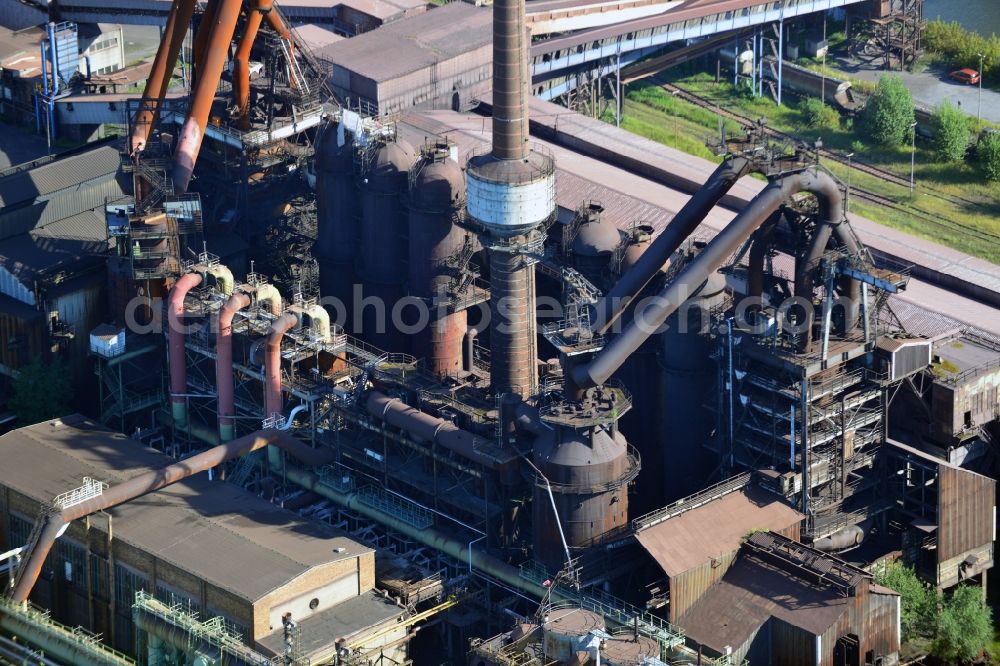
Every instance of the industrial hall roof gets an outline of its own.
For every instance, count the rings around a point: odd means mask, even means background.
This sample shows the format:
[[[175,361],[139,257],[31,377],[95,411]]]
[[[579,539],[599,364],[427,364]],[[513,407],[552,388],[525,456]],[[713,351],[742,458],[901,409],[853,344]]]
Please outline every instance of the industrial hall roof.
[[[695,642],[722,653],[727,645],[734,648],[744,645],[771,617],[815,635],[821,635],[840,619],[855,599],[833,586],[824,584],[820,578],[809,580],[804,570],[755,550],[745,548],[720,582],[710,588],[677,622],[687,635]],[[821,570],[838,566],[849,571],[853,568],[834,557],[795,543],[799,550],[806,551],[810,559],[805,569]],[[896,596],[895,592],[873,584],[860,569],[852,584],[867,586],[872,593]],[[760,541],[789,541],[775,534],[762,533]]]
[[[657,562],[668,576],[675,576],[739,549],[743,539],[753,530],[764,529],[780,532],[799,524],[803,515],[789,506],[778,496],[753,485],[749,485],[741,490],[732,492],[637,532],[637,540]]]
[[[47,276],[53,276],[63,271],[70,270],[76,271],[91,263],[103,263],[108,246],[106,224],[103,215],[95,211],[88,210],[0,242],[0,266],[23,284],[30,286],[34,280]]]
[[[99,147],[56,159],[36,167],[22,170],[0,177],[0,212],[17,204],[45,197],[59,191],[63,190],[116,173],[120,165],[121,158],[118,149],[110,145],[104,145]]]
[[[453,2],[442,7],[431,10],[403,21],[392,22],[358,36],[329,45],[315,51],[318,57],[355,74],[379,82],[387,81],[467,53],[475,49],[492,43],[491,25],[492,14],[489,8],[478,7],[464,2]]]
[[[210,481],[206,474],[200,474],[109,510],[114,520],[115,538],[252,603],[319,565],[356,557],[371,550],[344,536],[341,532],[317,522],[305,520],[222,480]],[[143,472],[164,467],[173,460],[118,433],[114,433],[78,414],[15,430],[0,437],[0,485],[39,502],[49,503],[56,495],[79,487],[84,475],[114,485]]]

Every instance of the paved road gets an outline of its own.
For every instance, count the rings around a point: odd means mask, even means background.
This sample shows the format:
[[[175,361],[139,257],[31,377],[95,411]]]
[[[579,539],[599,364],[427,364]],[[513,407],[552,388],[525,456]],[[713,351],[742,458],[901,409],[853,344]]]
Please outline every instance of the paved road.
[[[933,109],[946,100],[959,107],[971,116],[976,116],[978,111],[979,90],[977,86],[971,86],[955,82],[947,78],[947,71],[929,69],[922,73],[893,72],[901,77],[916,102]],[[876,81],[886,73],[877,66],[850,60],[839,59],[829,61],[832,66],[849,73],[852,77],[865,80]],[[1000,93],[984,88],[982,92],[982,117],[987,120],[1000,123]]]

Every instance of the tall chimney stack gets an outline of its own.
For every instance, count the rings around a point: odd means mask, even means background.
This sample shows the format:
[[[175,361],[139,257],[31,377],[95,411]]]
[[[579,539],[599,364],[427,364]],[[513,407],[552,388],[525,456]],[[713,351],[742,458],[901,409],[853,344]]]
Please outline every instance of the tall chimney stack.
[[[486,242],[490,254],[491,316],[490,330],[491,388],[495,394],[515,393],[526,399],[537,391],[537,351],[534,266],[541,253],[542,242],[541,225],[555,215],[555,171],[552,156],[529,145],[528,99],[530,80],[528,60],[530,40],[526,27],[524,0],[495,0],[493,7],[493,93],[492,152],[475,155],[470,159],[466,173],[468,214],[488,230]]]

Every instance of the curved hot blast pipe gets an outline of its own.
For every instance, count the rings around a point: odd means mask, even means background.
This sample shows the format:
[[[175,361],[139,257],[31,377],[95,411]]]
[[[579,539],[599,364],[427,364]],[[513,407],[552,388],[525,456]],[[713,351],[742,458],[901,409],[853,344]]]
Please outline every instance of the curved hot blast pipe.
[[[781,205],[795,194],[804,191],[812,192],[821,202],[819,224],[808,257],[818,257],[822,252],[832,227],[839,229],[842,218],[841,200],[836,182],[827,173],[816,171],[801,171],[773,181],[744,208],[659,294],[636,315],[632,322],[588,363],[577,365],[569,373],[570,384],[567,388],[570,393],[604,384],[652,333],[719,268]],[[812,274],[804,276],[803,283],[810,279]]]
[[[204,65],[198,77],[191,99],[189,111],[177,142],[172,173],[173,186],[177,192],[186,192],[190,182],[204,136],[215,95],[226,61],[240,12],[241,0],[221,0],[211,26],[211,34],[205,51]]]
[[[139,107],[132,121],[132,128],[129,145],[130,153],[134,154],[144,150],[152,130],[158,119],[160,107],[164,99],[189,25],[195,8],[196,0],[174,0],[169,13],[161,44],[156,53],[143,93]]]
[[[598,333],[604,333],[610,328],[632,301],[646,286],[669,259],[741,177],[750,171],[750,161],[742,157],[731,157],[722,162],[705,183],[686,203],[640,257],[634,266],[620,278],[612,288],[595,306],[595,316],[591,329]]]
[[[250,128],[249,104],[250,92],[250,81],[249,60],[252,48],[258,34],[265,12],[271,12],[271,0],[253,0],[244,27],[244,31],[233,59],[233,89],[236,105],[238,110],[240,127],[245,130]]]
[[[284,334],[299,324],[299,316],[287,311],[272,322],[266,344],[265,359],[265,417],[281,414],[283,405],[281,378],[281,344]]]
[[[479,451],[489,446],[488,442],[482,438],[458,427],[452,422],[430,415],[395,398],[390,397],[377,391],[371,391],[365,403],[366,408],[370,414],[408,433],[420,442],[432,442],[491,469],[498,469],[498,464],[495,458]]]
[[[68,523],[96,512],[103,511],[160,489],[229,461],[270,445],[277,446],[292,455],[298,457],[304,445],[286,433],[273,429],[259,431],[213,448],[160,469],[144,472],[108,489],[102,494],[86,501],[48,514],[44,517],[41,532],[35,544],[29,544],[16,585],[10,596],[16,602],[25,602],[38,578],[45,560],[55,541]]]
[[[197,273],[187,273],[177,280],[168,297],[168,335],[171,406],[172,415],[175,427],[183,429],[187,426],[187,383],[185,349],[184,314],[184,300],[189,291],[202,283],[202,276]]]
[[[251,304],[250,295],[238,291],[229,298],[220,310],[216,344],[216,382],[218,394],[218,424],[220,441],[225,442],[231,440],[235,433],[235,418],[232,337],[232,324],[235,314]]]

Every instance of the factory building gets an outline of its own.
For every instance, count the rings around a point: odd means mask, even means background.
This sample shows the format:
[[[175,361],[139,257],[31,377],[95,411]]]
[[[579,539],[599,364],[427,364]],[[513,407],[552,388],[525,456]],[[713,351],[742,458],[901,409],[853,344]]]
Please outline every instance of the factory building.
[[[53,159],[43,159],[28,168],[12,169],[0,177],[0,314],[4,323],[0,331],[0,361],[7,377],[35,358],[49,359],[53,353],[61,356],[81,397],[92,384],[88,332],[106,318],[107,298],[105,266],[108,247],[105,202],[125,196],[118,174],[119,158],[117,149],[105,144]]]
[[[766,530],[798,540],[802,516],[781,497],[759,487],[748,474],[743,474],[657,511],[635,519],[633,523],[636,539],[660,569],[664,578],[651,587],[648,605],[664,609],[669,621],[676,622],[714,585],[723,577],[736,559],[742,543],[751,531]]]
[[[772,664],[776,666],[832,666],[842,664],[898,664],[900,598],[897,593],[873,583],[871,575],[834,557],[772,532],[757,532],[746,538],[735,561],[722,579],[677,620],[692,643],[697,643],[707,658],[725,657],[729,663]]]
[[[953,464],[982,470],[983,458],[1000,432],[1000,343],[990,337],[971,331],[953,333],[935,341],[930,365],[912,384],[908,384],[892,407],[891,430],[897,439],[908,442]]]
[[[360,108],[375,115],[392,113],[413,107],[468,110],[475,106],[477,97],[490,90],[492,39],[488,26],[492,17],[490,9],[463,2],[455,2],[407,20],[392,23],[372,32],[318,49],[317,56],[331,66],[330,85],[333,91],[344,99],[349,108]],[[371,53],[381,53],[384,57],[372,58]]]
[[[168,649],[186,632],[170,632],[166,626],[188,626],[192,615],[202,621],[222,617],[227,634],[267,656],[285,654],[285,631],[282,619],[287,613],[296,623],[296,656],[313,659],[334,654],[337,639],[352,639],[396,626],[407,611],[375,590],[375,551],[322,524],[300,518],[210,474],[200,474],[136,501],[72,523],[51,553],[31,601],[51,610],[56,620],[103,634],[111,645],[126,653]],[[29,543],[33,525],[55,498],[87,484],[117,484],[144,471],[163,467],[171,459],[77,415],[15,430],[0,438],[0,451],[7,462],[0,473],[0,496],[6,518],[2,527],[5,550]],[[405,624],[399,629],[382,635],[392,641],[405,633]],[[139,592],[146,594],[133,611]],[[189,636],[198,636],[192,624]],[[182,525],[183,538],[175,531]]]
[[[888,481],[895,504],[889,532],[894,534],[893,542],[902,544],[902,559],[928,582],[939,588],[948,588],[977,578],[985,593],[987,572],[992,567],[994,559],[996,481],[989,477],[964,469],[925,452],[902,443],[890,440],[890,455],[894,462],[895,473]]]

